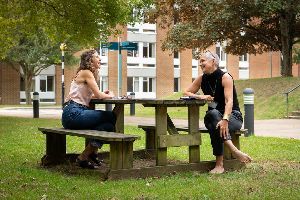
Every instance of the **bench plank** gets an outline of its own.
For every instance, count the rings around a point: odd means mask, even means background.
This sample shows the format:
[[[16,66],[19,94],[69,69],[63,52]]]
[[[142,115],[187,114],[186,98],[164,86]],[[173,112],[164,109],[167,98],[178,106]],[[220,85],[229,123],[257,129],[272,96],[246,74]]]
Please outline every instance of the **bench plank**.
[[[140,124],[139,126],[138,124],[138,128],[141,128],[145,130],[147,129],[151,130],[155,130],[155,125],[146,124],[144,125]],[[248,129],[240,129],[235,132],[236,135],[246,134],[248,133]],[[181,131],[188,132],[188,127],[180,126],[176,126],[177,131]],[[199,127],[198,131],[201,133],[208,133],[208,129],[205,127]]]
[[[171,147],[190,146],[199,146],[201,143],[201,135],[200,133],[196,133],[194,134],[187,134],[169,135],[162,135],[158,136],[158,147],[162,147],[160,148],[167,147]]]
[[[47,128],[39,127],[41,128],[37,128],[44,133],[55,133],[65,135],[69,135],[88,138],[95,139],[97,139],[110,142],[115,141],[135,141],[136,139],[140,139],[140,136],[134,135],[128,135],[120,133],[111,132],[92,130],[75,130],[60,128]]]

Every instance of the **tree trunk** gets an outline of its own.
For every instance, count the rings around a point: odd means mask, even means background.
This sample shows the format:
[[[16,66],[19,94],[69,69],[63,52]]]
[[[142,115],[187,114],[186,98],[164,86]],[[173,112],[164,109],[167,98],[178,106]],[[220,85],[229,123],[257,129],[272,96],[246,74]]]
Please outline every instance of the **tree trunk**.
[[[292,52],[294,28],[294,19],[293,15],[286,11],[286,12],[281,13],[280,17],[281,45],[282,43],[281,52],[283,57],[282,60],[281,70],[281,74],[283,77],[292,76]]]
[[[31,104],[31,97],[30,92],[31,94],[32,80],[32,76],[27,74],[25,74],[25,90],[26,100],[26,104],[29,105]]]

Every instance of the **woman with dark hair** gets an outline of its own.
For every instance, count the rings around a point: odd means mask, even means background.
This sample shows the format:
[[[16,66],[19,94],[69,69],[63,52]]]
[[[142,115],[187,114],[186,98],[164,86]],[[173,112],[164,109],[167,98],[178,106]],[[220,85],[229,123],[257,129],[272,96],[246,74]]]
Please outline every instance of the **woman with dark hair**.
[[[204,74],[199,75],[193,82],[183,93],[187,96],[191,96],[195,98],[207,100],[212,102],[208,106],[208,110],[204,118],[205,125],[209,132],[211,140],[211,144],[213,149],[213,153],[216,157],[216,166],[209,172],[215,174],[224,172],[223,162],[224,146],[225,144],[233,155],[241,162],[246,163],[251,162],[252,158],[235,147],[231,140],[231,135],[242,127],[243,120],[238,101],[233,79],[230,74],[222,71],[219,67],[219,59],[218,55],[207,51],[200,58],[200,66]],[[197,93],[200,88],[203,91],[204,95],[198,95]]]
[[[100,58],[96,50],[89,50],[82,53],[81,58],[80,65],[71,83],[69,95],[67,96],[62,115],[62,124],[65,129],[87,129],[105,131],[109,131],[111,132],[115,130],[115,126],[116,118],[113,112],[110,111],[94,110],[89,109],[89,103],[92,98],[103,99],[111,99],[115,95],[110,91],[101,92],[98,87],[97,82],[99,80]],[[97,153],[98,149],[102,147],[103,143],[97,140],[90,140],[84,151],[78,156],[77,161],[80,167],[85,168],[93,169],[101,165],[102,161],[98,159]]]

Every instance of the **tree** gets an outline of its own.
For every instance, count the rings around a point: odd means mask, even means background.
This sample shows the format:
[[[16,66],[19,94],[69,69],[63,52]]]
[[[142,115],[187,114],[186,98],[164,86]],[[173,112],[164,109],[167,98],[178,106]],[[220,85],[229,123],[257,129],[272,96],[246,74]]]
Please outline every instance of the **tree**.
[[[28,105],[30,102],[30,91],[33,77],[38,75],[41,71],[52,64],[59,63],[59,44],[62,42],[67,43],[70,52],[77,50],[71,47],[97,47],[100,39],[105,40],[109,35],[119,32],[115,28],[117,24],[124,25],[129,22],[134,22],[137,18],[133,18],[132,11],[134,7],[138,11],[148,4],[148,0],[126,0],[128,1],[118,0],[113,1],[107,0],[88,0],[84,1],[72,0],[67,1],[61,0],[0,0],[0,58],[11,64],[13,68],[20,72],[25,81],[26,99]],[[64,57],[67,59],[68,54]]]
[[[180,50],[186,48],[199,48],[199,50],[204,50],[210,46],[218,42],[222,43],[226,41],[225,52],[237,55],[241,55],[245,53],[255,54],[270,51],[281,51],[282,57],[282,61],[281,76],[292,76],[292,46],[300,41],[300,0],[240,0],[242,1],[228,0],[221,1],[215,0],[166,0],[164,1],[156,1],[156,6],[155,17],[161,17],[163,26],[169,23],[168,18],[175,18],[178,23],[169,30],[167,38],[164,43],[163,48],[173,50]]]
[[[30,94],[32,86],[33,80],[32,82],[33,77],[39,75],[42,70],[47,68],[51,65],[60,63],[60,51],[57,43],[50,40],[43,30],[37,30],[35,35],[30,35],[21,37],[19,44],[15,46],[8,50],[7,55],[6,62],[17,71],[19,72],[21,76],[24,80],[25,84],[26,104],[30,104],[31,102]],[[66,51],[65,57],[68,62],[67,64],[73,64],[77,59],[71,55],[75,52],[70,51]],[[70,49],[76,50],[75,45],[69,44]]]

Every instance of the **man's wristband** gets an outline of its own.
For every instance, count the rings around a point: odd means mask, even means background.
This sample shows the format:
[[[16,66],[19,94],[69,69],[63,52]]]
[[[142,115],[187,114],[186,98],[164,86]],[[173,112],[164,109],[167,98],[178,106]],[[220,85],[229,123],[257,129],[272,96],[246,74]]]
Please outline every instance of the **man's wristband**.
[[[225,120],[229,121],[230,115],[226,114],[224,114],[222,119]]]

